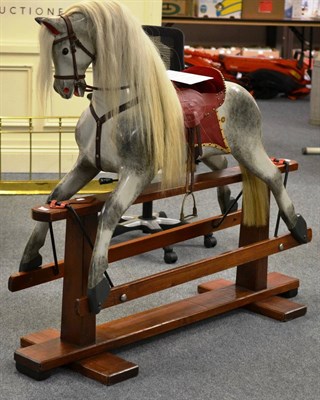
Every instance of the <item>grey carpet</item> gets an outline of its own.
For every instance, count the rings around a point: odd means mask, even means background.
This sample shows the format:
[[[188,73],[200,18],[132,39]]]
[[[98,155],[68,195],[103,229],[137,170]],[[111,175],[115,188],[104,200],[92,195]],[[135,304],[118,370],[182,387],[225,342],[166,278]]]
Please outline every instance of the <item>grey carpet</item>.
[[[320,145],[320,128],[308,125],[309,99],[294,101],[278,98],[273,100],[259,102],[264,122],[264,142],[270,156],[295,159],[299,162],[299,171],[289,175],[288,190],[296,206],[296,210],[302,214],[313,229],[313,241],[309,244],[269,258],[269,268],[299,278],[302,283],[295,301],[309,305],[306,316],[284,324],[242,309],[121,349],[115,353],[138,364],[140,368],[139,377],[108,387],[83,377],[65,368],[58,369],[47,381],[37,382],[17,372],[13,358],[14,351],[19,345],[19,338],[23,335],[50,327],[59,329],[62,281],[57,281],[12,294],[7,288],[8,276],[17,271],[22,251],[33,224],[30,218],[30,207],[44,203],[45,196],[0,196],[1,279],[0,286],[0,326],[1,334],[0,357],[0,400],[66,399],[155,400],[161,399],[198,400],[317,400],[320,395],[320,319],[319,315],[320,295],[319,261],[320,157],[301,155],[301,147]],[[178,288],[161,292],[102,312],[97,319],[99,323],[115,318],[195,294],[197,282],[192,282]],[[162,259],[162,249],[113,264],[110,268],[110,273],[116,284],[167,268]],[[232,228],[216,235],[219,244],[213,249],[204,249],[201,237],[175,246],[179,265],[225,251],[230,250],[237,245],[238,229]],[[214,189],[196,193],[200,218],[219,213]],[[171,217],[178,217],[181,197],[155,202],[155,208],[165,210]],[[56,233],[60,258],[63,253],[63,223],[56,223],[54,227]],[[52,257],[48,242],[43,252],[44,260],[50,262]],[[235,270],[229,270],[217,275],[233,279]],[[273,201],[271,224],[273,228],[276,216],[276,208]],[[130,210],[131,214],[140,212],[140,207],[135,206]],[[240,185],[234,185],[232,193],[237,194],[240,189]],[[287,231],[282,222],[279,233]]]

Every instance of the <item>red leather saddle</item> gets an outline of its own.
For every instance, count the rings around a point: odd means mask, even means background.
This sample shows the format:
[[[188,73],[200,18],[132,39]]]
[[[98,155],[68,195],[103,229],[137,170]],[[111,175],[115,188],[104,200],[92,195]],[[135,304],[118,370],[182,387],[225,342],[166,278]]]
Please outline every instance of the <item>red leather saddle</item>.
[[[201,141],[198,145],[204,145],[216,147],[228,153],[229,149],[222,132],[216,111],[224,103],[226,88],[224,78],[219,70],[212,68],[195,66],[185,69],[183,72],[212,77],[213,79],[207,80],[193,85],[189,85],[181,83],[175,83],[176,90],[183,110],[185,128],[190,129],[195,128],[200,126],[201,137]]]

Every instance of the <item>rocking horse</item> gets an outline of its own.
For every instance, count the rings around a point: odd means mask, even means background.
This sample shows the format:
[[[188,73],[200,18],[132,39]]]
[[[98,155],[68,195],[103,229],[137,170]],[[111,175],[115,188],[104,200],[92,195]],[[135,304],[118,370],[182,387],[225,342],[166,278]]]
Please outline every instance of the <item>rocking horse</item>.
[[[55,65],[54,89],[64,99],[84,95],[87,90],[93,91],[90,105],[81,115],[76,128],[76,139],[79,149],[79,156],[73,168],[65,176],[49,196],[48,202],[68,200],[101,171],[118,173],[119,180],[116,188],[108,198],[102,209],[92,255],[87,291],[91,313],[98,314],[111,289],[106,273],[108,262],[107,252],[113,232],[123,214],[161,169],[162,175],[162,188],[172,187],[185,180],[186,152],[184,117],[176,90],[168,78],[166,69],[154,45],[139,24],[124,6],[114,1],[101,1],[89,0],[70,7],[59,17],[35,19],[41,26],[40,39],[41,51],[39,83],[43,102],[51,84],[51,60]],[[248,225],[262,225],[266,223],[267,187],[271,190],[279,206],[281,217],[296,240],[301,243],[307,242],[307,228],[303,217],[297,214],[282,182],[281,174],[265,152],[261,139],[261,115],[255,101],[247,91],[235,83],[225,82],[224,101],[216,107],[215,116],[219,122],[228,151],[240,164],[243,176],[244,223]],[[39,250],[43,246],[48,229],[47,222],[37,222],[22,256],[20,271],[30,271],[41,266],[42,260]],[[202,150],[200,158],[212,170],[223,169],[228,165],[221,155],[226,152],[218,146],[200,146]],[[220,207],[224,211],[230,204],[230,190],[226,185],[218,193]],[[92,62],[93,72],[93,86],[88,86],[85,81],[85,71]]]

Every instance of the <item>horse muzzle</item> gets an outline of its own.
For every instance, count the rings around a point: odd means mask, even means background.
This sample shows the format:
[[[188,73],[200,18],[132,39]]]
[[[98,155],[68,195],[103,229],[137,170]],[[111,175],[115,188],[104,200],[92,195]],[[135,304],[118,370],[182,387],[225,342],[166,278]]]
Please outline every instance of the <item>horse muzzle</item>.
[[[67,99],[71,98],[74,95],[79,97],[83,97],[85,93],[86,84],[84,79],[79,79],[81,80],[76,81],[69,79],[64,80],[60,79],[55,79],[54,84],[54,89],[62,98]]]

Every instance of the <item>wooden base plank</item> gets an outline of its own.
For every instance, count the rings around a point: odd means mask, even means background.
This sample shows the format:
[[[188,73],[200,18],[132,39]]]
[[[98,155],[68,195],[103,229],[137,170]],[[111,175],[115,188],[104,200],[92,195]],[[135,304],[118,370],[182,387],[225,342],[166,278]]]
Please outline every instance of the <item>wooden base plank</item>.
[[[142,340],[226,312],[288,291],[299,287],[299,280],[277,273],[270,273],[268,277],[268,283],[267,288],[257,292],[232,285],[197,295],[193,297],[165,305],[117,320],[108,322],[97,327],[96,343],[85,346],[78,346],[62,341],[58,338],[54,338],[45,342],[19,349],[15,353],[15,360],[17,364],[33,371],[45,371],[76,362],[103,352]]]
[[[226,287],[231,286],[234,284],[232,281],[223,279],[218,279],[211,281],[200,284],[197,289],[198,291],[198,293],[204,293],[209,291],[221,289]]]
[[[80,373],[85,376],[107,385],[112,385],[133,377],[137,376],[139,371],[138,365],[123,359],[110,353],[105,352],[101,354],[82,360],[76,362],[68,365],[69,368]],[[49,328],[45,330],[27,335],[20,339],[21,345],[22,347],[26,347],[46,342],[60,337],[60,333],[57,329]],[[33,378],[38,380],[45,379],[50,375],[41,375],[37,376],[33,376]],[[28,373],[24,368],[18,365],[18,370],[23,373]]]

